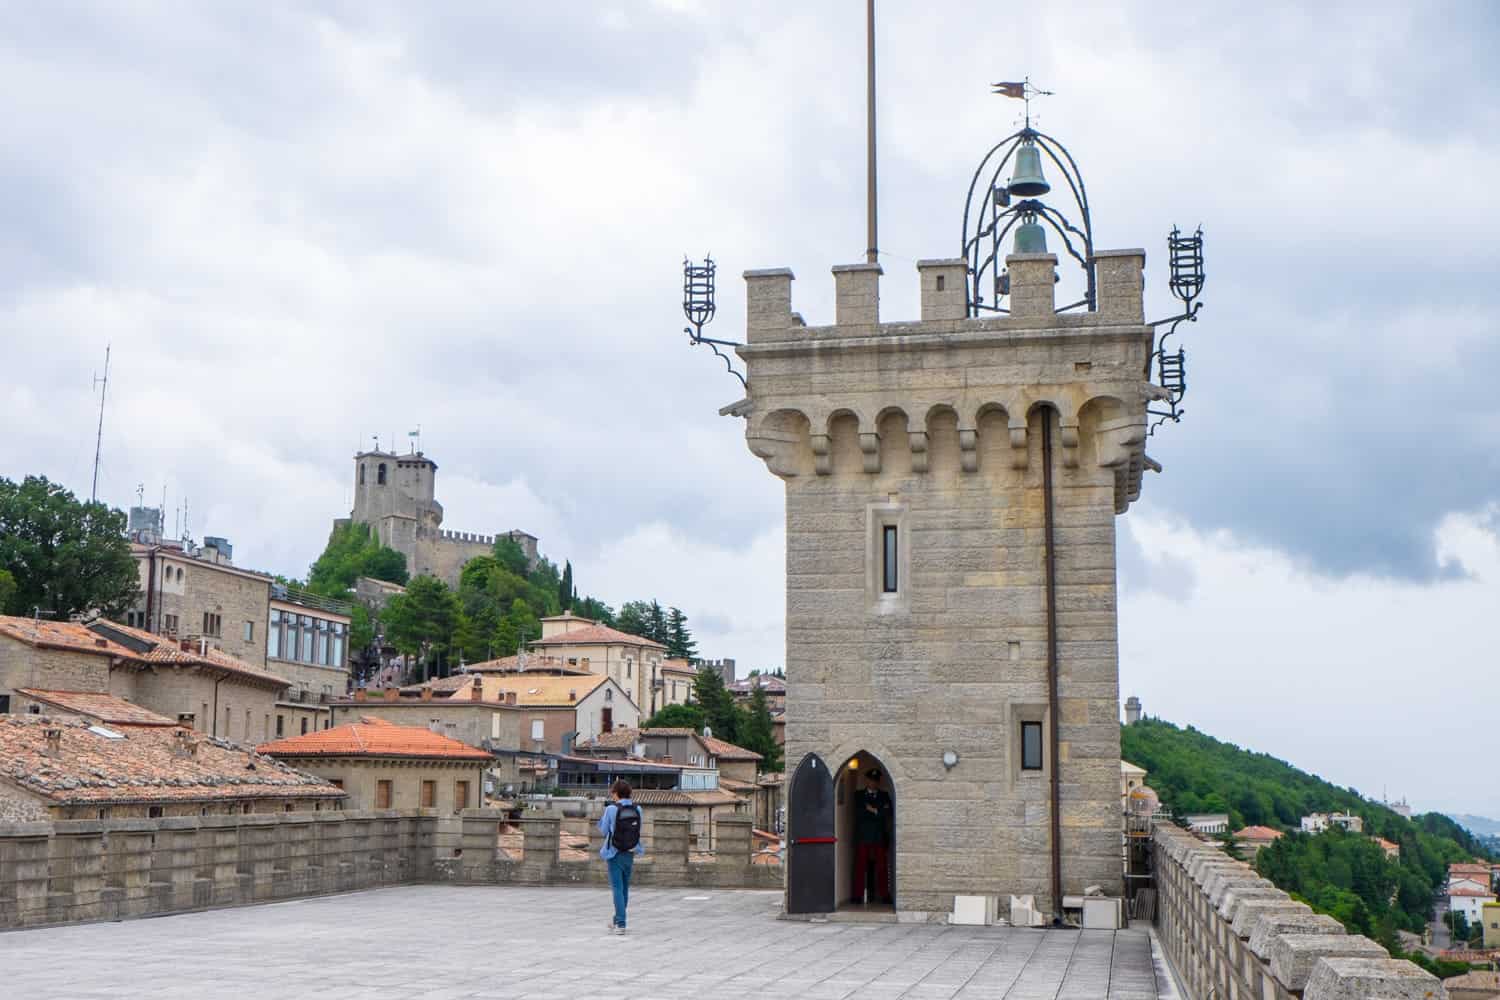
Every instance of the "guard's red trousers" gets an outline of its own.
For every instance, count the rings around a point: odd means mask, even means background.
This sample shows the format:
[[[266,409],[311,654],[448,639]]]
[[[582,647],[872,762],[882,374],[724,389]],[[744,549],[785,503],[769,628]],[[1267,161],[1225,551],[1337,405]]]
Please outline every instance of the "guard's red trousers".
[[[890,897],[889,873],[888,864],[889,854],[887,845],[881,844],[861,844],[857,846],[853,887],[853,898],[857,901],[863,901],[865,897],[867,868],[872,861],[875,869],[874,882],[871,893],[872,901],[887,901]]]

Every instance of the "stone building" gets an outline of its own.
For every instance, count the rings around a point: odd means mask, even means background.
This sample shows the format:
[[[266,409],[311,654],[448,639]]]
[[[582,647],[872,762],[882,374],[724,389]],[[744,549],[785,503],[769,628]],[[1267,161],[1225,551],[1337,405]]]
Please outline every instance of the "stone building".
[[[517,706],[524,710],[543,708],[572,710],[570,730],[562,735],[561,745],[555,748],[566,752],[574,745],[620,728],[636,728],[642,720],[640,712],[627,690],[612,677],[596,674],[577,676],[540,676],[533,674],[488,674],[469,675],[467,684],[447,696],[449,701],[481,700]],[[545,730],[545,722],[538,718],[532,720],[530,738],[534,740]]]
[[[569,613],[541,619],[542,636],[530,644],[531,649],[569,667],[610,677],[628,691],[633,701],[648,718],[664,705],[663,692],[666,682],[663,669],[667,662],[665,645],[627,633]]]
[[[382,719],[365,716],[354,722],[261,745],[257,751],[299,769],[316,774],[348,793],[348,809],[394,809],[431,808],[447,814],[483,805],[484,776],[493,759],[490,754],[422,727],[398,725]]]
[[[101,621],[88,626],[0,616],[0,713],[24,711],[31,706],[22,690],[111,694],[215,737],[252,743],[272,733],[278,703],[288,684],[285,680],[206,645],[203,640],[171,640],[137,628]]]
[[[1143,321],[1143,250],[1096,251],[1097,305],[1091,311],[1056,312],[1054,254],[1024,253],[1006,256],[1010,314],[969,319],[963,259],[918,261],[921,320],[889,323],[879,316],[879,265],[834,267],[836,322],[811,328],[792,309],[792,272],[784,269],[747,271],[747,397],[723,412],[744,418],[747,445],[786,486],[786,750],[790,770],[788,908],[802,912],[829,911],[849,896],[855,791],[872,779],[894,797],[893,854],[896,908],[916,915],[952,912],[955,895],[1034,894],[1044,913],[1091,884],[1121,894],[1115,525],[1142,489],[1147,402],[1158,392],[1146,380],[1154,333]]]
[[[659,687],[660,699],[658,708],[676,704],[685,704],[691,701],[693,694],[693,686],[698,669],[687,659],[669,658],[662,662],[660,677],[662,682]]]
[[[457,587],[463,565],[471,558],[490,555],[498,537],[509,537],[516,541],[532,563],[538,558],[537,537],[515,529],[500,536],[453,531],[442,528],[444,509],[435,497],[436,463],[419,451],[406,454],[373,450],[355,454],[354,505],[349,519],[336,520],[335,525],[350,522],[370,525],[379,542],[405,555],[410,576],[431,575]]]
[[[97,702],[57,716],[28,714],[0,716],[0,821],[12,822],[51,819],[103,819],[306,811],[339,808],[345,794],[329,783],[231,743],[204,737],[165,718],[145,719],[118,706],[102,706]],[[113,716],[128,715],[130,721],[99,724],[98,713]]]

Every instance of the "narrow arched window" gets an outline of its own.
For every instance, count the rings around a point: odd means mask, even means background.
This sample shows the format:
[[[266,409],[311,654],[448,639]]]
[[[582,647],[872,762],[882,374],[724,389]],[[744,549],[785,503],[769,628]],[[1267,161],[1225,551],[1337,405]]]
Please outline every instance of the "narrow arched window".
[[[387,480],[387,466],[382,462],[378,467],[377,474],[377,485],[385,485]]]
[[[365,485],[365,466],[361,463],[358,470],[358,481],[359,485]]]

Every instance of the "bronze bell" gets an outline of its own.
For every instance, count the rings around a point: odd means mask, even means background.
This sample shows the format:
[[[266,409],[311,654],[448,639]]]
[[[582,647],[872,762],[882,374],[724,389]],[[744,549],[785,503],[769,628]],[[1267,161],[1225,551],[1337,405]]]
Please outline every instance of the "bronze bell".
[[[1016,228],[1015,234],[1014,249],[1014,254],[1044,254],[1048,252],[1046,244],[1045,231],[1041,225],[1031,219]]]
[[[1032,143],[1026,142],[1017,149],[1014,172],[1007,187],[1010,194],[1024,198],[1040,197],[1050,191],[1050,185],[1043,176],[1039,149]]]

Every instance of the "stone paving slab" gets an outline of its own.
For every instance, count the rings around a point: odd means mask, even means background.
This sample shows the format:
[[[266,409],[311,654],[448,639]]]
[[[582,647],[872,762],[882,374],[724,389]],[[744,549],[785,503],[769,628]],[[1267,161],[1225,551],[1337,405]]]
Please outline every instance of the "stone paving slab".
[[[611,911],[608,890],[589,888],[410,886],[152,919],[0,933],[5,981],[0,994],[29,1000],[228,996],[276,1000],[413,1000],[578,1000],[718,1000],[730,998],[837,1000],[1159,1000],[1148,931],[1039,930],[910,924],[810,923],[777,920],[781,893],[642,889],[632,893],[629,935],[615,938],[605,929]]]

